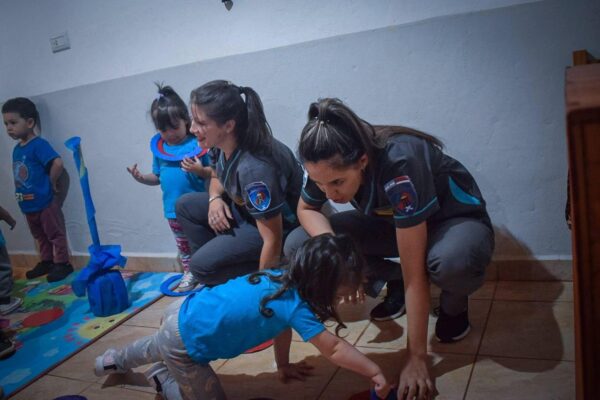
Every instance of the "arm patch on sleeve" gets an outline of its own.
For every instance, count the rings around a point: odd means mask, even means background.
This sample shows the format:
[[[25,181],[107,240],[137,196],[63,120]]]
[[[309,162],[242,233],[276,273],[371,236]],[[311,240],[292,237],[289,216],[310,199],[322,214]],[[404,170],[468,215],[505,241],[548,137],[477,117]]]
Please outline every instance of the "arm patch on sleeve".
[[[248,184],[245,188],[249,200],[253,207],[257,210],[261,212],[266,210],[269,208],[271,201],[271,195],[268,186],[263,182],[258,181]]]
[[[416,191],[412,182],[408,176],[399,176],[389,181],[383,186],[390,202],[396,213],[403,216],[411,216],[417,211],[418,205],[418,199]]]

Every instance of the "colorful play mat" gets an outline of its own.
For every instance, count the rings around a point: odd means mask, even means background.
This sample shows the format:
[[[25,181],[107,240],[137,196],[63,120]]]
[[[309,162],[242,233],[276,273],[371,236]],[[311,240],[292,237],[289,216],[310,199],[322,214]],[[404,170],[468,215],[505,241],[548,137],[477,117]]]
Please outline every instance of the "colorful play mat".
[[[17,347],[16,353],[11,357],[0,361],[0,385],[8,396],[19,390],[58,364],[79,351],[118,325],[161,297],[160,286],[162,282],[174,274],[166,273],[132,272],[122,270],[122,274],[129,293],[130,306],[121,313],[108,317],[95,317],[91,312],[87,297],[76,297],[71,288],[71,282],[78,272],[72,274],[65,280],[49,284],[42,278],[33,281],[19,280],[15,281],[13,295],[23,298],[23,304],[20,309],[6,316],[0,316],[0,327],[11,336]]]

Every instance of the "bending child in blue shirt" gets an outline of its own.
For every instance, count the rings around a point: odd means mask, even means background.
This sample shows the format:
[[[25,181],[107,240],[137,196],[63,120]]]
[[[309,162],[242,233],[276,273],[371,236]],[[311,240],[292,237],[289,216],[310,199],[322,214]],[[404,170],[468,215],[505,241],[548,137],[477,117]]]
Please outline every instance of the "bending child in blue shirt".
[[[336,306],[344,297],[356,292],[363,279],[364,261],[348,236],[325,234],[308,239],[298,250],[285,270],[268,270],[233,279],[221,285],[201,290],[171,304],[165,312],[162,324],[157,333],[138,340],[122,349],[109,349],[96,359],[95,372],[97,376],[125,372],[140,365],[155,363],[145,374],[149,381],[167,400],[182,399],[225,399],[225,394],[209,361],[232,358],[274,337],[275,359],[280,379],[301,378],[312,368],[305,363],[289,363],[289,352],[293,328],[305,341],[309,341],[327,358],[335,364],[369,378],[373,384],[376,392],[382,399],[388,395],[390,388],[380,368],[354,347],[337,335],[340,329],[345,327],[336,311]],[[331,318],[337,322],[336,336],[324,328],[323,322]]]
[[[151,147],[153,154],[153,161],[152,172],[148,174],[142,174],[135,164],[127,169],[136,181],[151,186],[160,184],[163,194],[163,201],[164,215],[175,238],[178,250],[178,258],[183,268],[184,274],[178,286],[178,291],[188,291],[194,288],[197,282],[189,270],[190,250],[188,240],[176,218],[175,211],[175,203],[181,195],[192,192],[205,192],[205,186],[204,179],[209,179],[211,174],[211,168],[207,166],[209,162],[206,151],[200,148],[195,137],[189,131],[191,123],[187,107],[178,94],[169,86],[158,85],[158,97],[152,102],[150,112],[154,124],[159,133],[154,136],[151,142]]]

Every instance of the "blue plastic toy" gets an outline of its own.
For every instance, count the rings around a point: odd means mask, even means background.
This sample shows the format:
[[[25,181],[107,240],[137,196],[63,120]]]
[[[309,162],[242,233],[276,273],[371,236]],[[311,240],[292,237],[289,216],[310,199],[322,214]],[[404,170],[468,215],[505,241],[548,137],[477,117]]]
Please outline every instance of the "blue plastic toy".
[[[84,162],[79,137],[72,137],[64,143],[72,151],[79,175],[85,206],[87,219],[93,244],[88,247],[90,259],[87,265],[72,282],[72,290],[79,298],[87,294],[91,310],[94,315],[103,317],[113,315],[121,312],[129,306],[128,292],[123,279],[119,271],[111,268],[116,266],[124,267],[127,260],[121,254],[121,245],[101,245],[95,219],[95,210],[91,195],[87,169]]]
[[[396,390],[393,388],[391,389],[388,395],[384,400],[397,400]],[[371,393],[370,400],[383,400],[380,398],[378,397],[374,389],[371,389]]]

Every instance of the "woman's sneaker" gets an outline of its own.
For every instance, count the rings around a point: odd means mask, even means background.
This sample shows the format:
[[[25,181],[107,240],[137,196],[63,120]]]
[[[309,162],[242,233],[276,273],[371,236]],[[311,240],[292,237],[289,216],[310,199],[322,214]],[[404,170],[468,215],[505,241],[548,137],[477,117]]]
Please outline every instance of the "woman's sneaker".
[[[178,285],[177,290],[179,292],[187,292],[193,290],[199,282],[190,271],[185,271]]]
[[[103,355],[97,357],[95,361],[95,366],[94,371],[95,375],[99,377],[111,374],[124,374],[129,370],[125,370],[118,367],[115,362],[115,357],[116,349],[107,349]]]
[[[438,317],[436,324],[435,331],[436,337],[439,342],[446,343],[450,343],[458,341],[464,338],[469,333],[471,328],[468,317],[468,308],[461,313],[455,316],[450,316],[443,311],[442,307],[438,307],[436,310]]]
[[[22,298],[16,297],[10,297],[7,303],[0,303],[0,315],[6,315],[11,313],[19,308],[23,302]]]
[[[406,307],[405,306],[403,282],[402,280],[387,281],[387,293],[383,301],[372,309],[370,313],[371,319],[377,321],[387,321],[402,316],[405,312]]]
[[[168,370],[166,366],[163,362],[158,362],[154,364],[148,369],[143,373],[150,384],[156,391],[158,393],[162,393],[163,389],[162,384],[165,380]]]

